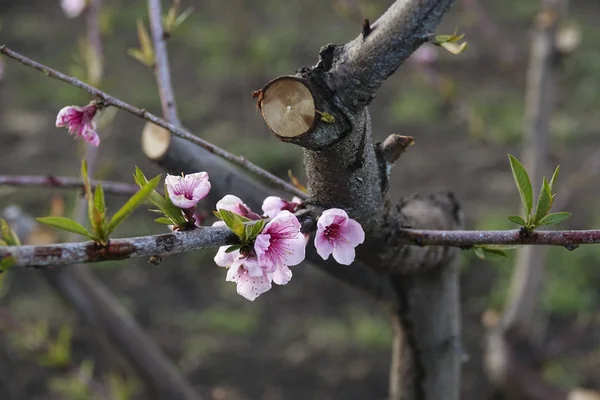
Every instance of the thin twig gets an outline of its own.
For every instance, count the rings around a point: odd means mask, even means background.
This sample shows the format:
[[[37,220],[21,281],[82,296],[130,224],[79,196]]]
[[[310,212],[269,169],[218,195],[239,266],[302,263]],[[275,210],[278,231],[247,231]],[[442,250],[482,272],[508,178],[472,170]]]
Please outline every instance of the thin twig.
[[[487,231],[433,230],[404,229],[397,232],[397,237],[409,243],[424,246],[436,245],[466,248],[477,245],[542,245],[565,246],[571,249],[578,245],[600,243],[600,230],[576,230],[554,231],[537,231],[526,233],[520,230]]]
[[[77,189],[83,191],[83,184],[80,178],[48,175],[49,176],[23,175],[0,175],[0,186],[27,187],[27,186],[40,187],[50,187],[60,189]],[[92,180],[91,184],[94,189],[98,183],[101,183],[105,193],[117,195],[133,195],[140,189],[137,185],[111,181],[104,181]]]
[[[159,91],[159,95],[161,102],[163,117],[175,125],[180,126],[181,124],[177,112],[176,102],[172,85],[167,49],[165,41],[165,34],[162,23],[162,17],[161,4],[160,0],[148,0],[148,8],[154,52],[154,61],[155,59],[154,69],[155,77]]]
[[[307,195],[294,186],[280,178],[254,164],[241,156],[237,156],[213,144],[194,135],[188,130],[183,128],[179,128],[173,124],[145,110],[133,106],[102,91],[75,78],[48,67],[16,52],[10,49],[4,45],[0,45],[0,53],[25,65],[41,72],[48,76],[65,82],[86,91],[92,95],[101,99],[105,106],[113,106],[133,114],[164,128],[168,130],[175,135],[189,141],[226,160],[252,173],[268,182],[273,186],[291,193],[303,199],[307,197]]]
[[[65,265],[76,263],[86,263],[154,256],[161,258],[168,255],[189,252],[211,247],[221,246],[236,243],[236,238],[227,227],[203,227],[190,231],[176,232],[165,234],[111,240],[108,246],[102,247],[91,241],[74,243],[65,243],[41,246],[0,246],[0,261],[11,256],[15,266],[39,267]],[[467,249],[475,245],[545,245],[564,246],[571,250],[579,245],[600,243],[600,230],[535,231],[525,234],[518,230],[496,231],[424,230],[405,229],[397,232],[397,238],[402,242],[424,246],[436,245],[463,248]],[[304,233],[308,233],[316,226],[309,216],[301,221]]]

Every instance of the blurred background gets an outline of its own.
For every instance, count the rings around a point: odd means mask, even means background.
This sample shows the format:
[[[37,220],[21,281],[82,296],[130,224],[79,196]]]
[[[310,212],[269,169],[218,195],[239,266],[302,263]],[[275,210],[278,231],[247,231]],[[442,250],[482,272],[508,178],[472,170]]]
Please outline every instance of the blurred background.
[[[210,399],[382,399],[386,397],[392,331],[386,314],[370,299],[306,264],[294,267],[294,279],[285,287],[276,287],[252,304],[236,294],[234,284],[225,282],[225,272],[213,263],[214,250],[170,257],[156,267],[143,260],[94,264],[91,268],[202,395]],[[470,229],[512,229],[508,216],[519,213],[519,202],[506,154],[520,155],[522,148],[525,82],[534,19],[540,7],[539,0],[457,1],[436,33],[465,33],[469,48],[458,57],[435,47],[423,48],[387,80],[370,107],[376,142],[393,133],[414,136],[415,144],[404,154],[391,175],[391,197],[451,190],[461,202]],[[296,1],[182,0],[182,10],[193,6],[194,11],[169,40],[170,61],[181,120],[191,131],[284,177],[290,169],[303,181],[301,149],[275,140],[264,123],[250,94],[273,78],[316,63],[319,48],[328,43],[343,43],[358,35],[364,17],[375,20],[392,1],[310,0]],[[39,271],[20,269],[1,275],[0,315],[20,322],[19,330],[4,328],[0,335],[0,399],[72,399],[64,369],[47,367],[31,345],[40,337],[55,340],[60,330],[71,330],[72,361],[78,365],[93,362],[93,374],[99,381],[118,376],[138,400],[148,396],[125,361],[99,332],[84,322],[42,279]],[[574,214],[561,228],[600,228],[600,177],[593,162],[600,147],[600,29],[600,3],[595,0],[572,0],[559,29],[575,44],[568,55],[556,61],[555,106],[551,119],[548,176],[559,163],[558,197],[567,196],[565,208]],[[553,247],[546,256],[547,275],[539,301],[543,316],[542,343],[560,343],[562,347],[540,368],[544,380],[563,388],[600,385],[600,267],[600,246],[583,246],[573,252]],[[89,103],[90,97],[74,87],[52,80],[9,59],[0,59],[0,174],[78,175],[82,144],[54,125],[56,114],[65,105]],[[38,61],[81,78],[86,76],[81,44],[85,41],[85,18],[66,18],[58,0],[0,0],[0,42]],[[463,399],[487,399],[493,392],[483,370],[484,333],[482,318],[502,311],[515,258],[482,260],[467,252],[461,255],[464,370]],[[105,73],[101,89],[138,107],[161,114],[153,72],[127,54],[138,45],[136,18],[147,20],[146,1],[104,0],[100,19],[104,45]],[[145,158],[139,144],[144,121],[120,111],[99,133],[101,138],[96,178],[131,182],[135,164],[150,176],[162,171]],[[0,187],[0,209],[15,203],[32,216],[49,215],[52,198],[70,211],[77,194],[46,189]],[[153,223],[154,216],[143,208],[115,234],[122,237],[164,232],[164,227]],[[109,208],[115,210],[125,199],[109,197]]]

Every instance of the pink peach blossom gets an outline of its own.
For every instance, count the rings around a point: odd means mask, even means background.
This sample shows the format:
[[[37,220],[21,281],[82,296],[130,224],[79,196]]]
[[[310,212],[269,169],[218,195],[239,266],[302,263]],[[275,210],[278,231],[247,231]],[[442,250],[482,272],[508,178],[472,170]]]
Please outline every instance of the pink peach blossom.
[[[219,210],[223,209],[234,213],[252,220],[256,220],[260,219],[260,216],[253,212],[241,199],[236,196],[228,194],[221,199],[216,205],[216,209]]]
[[[193,209],[199,201],[206,197],[211,188],[208,174],[205,172],[200,172],[181,176],[171,175],[167,175],[165,181],[170,200],[172,201],[174,205],[185,210],[186,209]]]
[[[364,242],[365,236],[364,232],[360,224],[354,220],[349,218],[346,212],[342,209],[333,208],[324,211],[317,221],[317,231],[314,243],[318,254],[326,261],[332,253],[335,260],[340,264],[349,265],[355,260],[355,247]]]
[[[271,280],[263,268],[259,266],[258,260],[254,257],[246,257],[244,258],[237,258],[229,268],[227,274],[226,281],[235,282],[237,285],[237,293],[250,301],[254,301],[257,297],[271,289]]]
[[[264,227],[262,232],[258,235],[255,241],[254,247],[259,263],[267,268],[268,272],[276,271],[276,267],[296,265],[303,261],[305,257],[305,240],[303,235],[300,231],[300,224],[295,215],[286,210],[282,210]]]
[[[297,208],[302,202],[298,197],[294,197],[291,202],[276,196],[269,196],[263,201],[262,208],[264,215],[270,218],[274,218],[280,211],[285,210],[292,212],[295,212]]]
[[[68,18],[76,18],[82,13],[86,6],[86,0],[61,0],[60,4],[63,11]]]
[[[76,138],[81,137],[86,141],[94,146],[98,146],[100,142],[99,136],[95,130],[96,126],[94,119],[99,109],[95,102],[93,102],[84,107],[76,106],[68,106],[61,109],[57,116],[56,123],[56,127],[67,127],[70,134],[74,135]]]

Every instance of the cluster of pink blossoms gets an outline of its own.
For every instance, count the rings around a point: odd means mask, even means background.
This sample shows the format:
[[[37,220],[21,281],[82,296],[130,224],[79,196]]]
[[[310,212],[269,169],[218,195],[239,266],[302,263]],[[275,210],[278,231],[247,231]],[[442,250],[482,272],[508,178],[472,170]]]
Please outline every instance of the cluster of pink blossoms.
[[[288,267],[300,264],[305,259],[305,249],[310,235],[306,235],[301,232],[301,224],[293,213],[303,206],[301,200],[295,197],[290,202],[275,196],[268,196],[262,204],[263,217],[254,212],[239,198],[233,195],[226,195],[215,205],[218,211],[225,210],[252,221],[270,218],[260,233],[250,243],[229,252],[230,245],[220,247],[214,259],[217,265],[228,269],[226,280],[237,284],[237,293],[252,301],[272,288],[272,284],[285,285],[292,279],[292,270]],[[361,225],[349,217],[343,209],[326,209],[319,218],[314,243],[318,254],[325,260],[331,255],[339,264],[350,265],[355,259],[355,247],[364,242],[365,235]],[[168,175],[165,181],[169,198],[174,205],[180,208],[189,220],[193,217],[198,202],[206,197],[211,187],[207,172],[200,172],[193,174],[178,176]],[[212,226],[224,226],[225,222],[217,221]]]
[[[262,207],[264,216],[271,219],[256,238],[252,248],[227,253],[228,246],[221,246],[214,259],[217,265],[228,268],[226,280],[237,283],[237,292],[247,299],[252,301],[262,294],[271,289],[272,284],[285,285],[292,279],[292,272],[289,267],[301,263],[305,257],[305,249],[309,236],[302,233],[300,223],[294,213],[302,203],[300,199],[295,198],[290,202],[275,196],[270,196],[264,200]],[[331,254],[337,262],[346,265],[352,264],[355,257],[355,247],[362,243],[365,237],[364,232],[359,223],[349,218],[345,211],[340,209],[330,209],[323,212],[317,223],[317,231],[314,243],[318,253],[324,259],[328,259]],[[236,196],[228,195],[217,203],[217,210],[224,209],[253,220],[261,218]],[[213,225],[223,225],[223,221],[218,221]]]

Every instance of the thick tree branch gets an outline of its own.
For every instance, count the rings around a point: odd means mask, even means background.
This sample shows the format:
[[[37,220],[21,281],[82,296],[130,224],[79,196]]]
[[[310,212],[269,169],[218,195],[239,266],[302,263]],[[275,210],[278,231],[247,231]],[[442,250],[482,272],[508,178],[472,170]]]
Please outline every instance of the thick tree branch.
[[[84,192],[83,184],[80,178],[69,177],[49,175],[45,176],[9,175],[0,175],[0,186],[27,187],[47,187],[61,189],[76,189]],[[140,188],[136,185],[118,182],[91,180],[92,189],[100,182],[105,193],[117,195],[134,195]]]
[[[243,157],[234,155],[194,135],[186,129],[177,127],[177,126],[142,109],[137,108],[77,79],[50,68],[26,57],[8,48],[4,45],[0,45],[0,53],[25,65],[41,72],[48,76],[70,84],[83,90],[101,99],[105,106],[113,106],[140,117],[161,127],[168,130],[173,134],[199,146],[212,153],[240,167],[244,170],[248,171],[275,187],[293,194],[301,198],[306,198],[305,194],[294,186],[252,163]]]
[[[333,52],[333,61],[331,65],[324,65],[325,69],[329,71],[325,79],[330,89],[336,94],[343,105],[354,111],[361,109],[371,101],[375,93],[383,83],[434,31],[453,0],[396,0],[384,14],[371,25],[370,33],[366,36],[362,34],[352,41],[342,46],[336,46]]]

